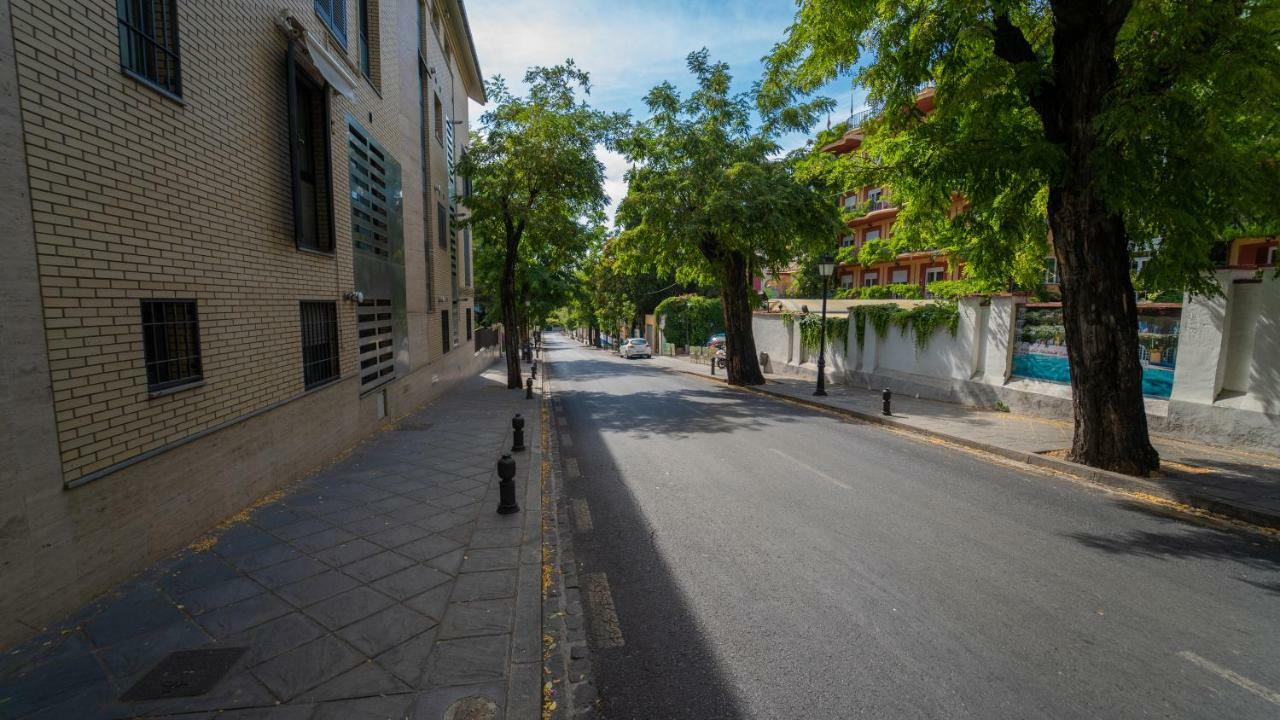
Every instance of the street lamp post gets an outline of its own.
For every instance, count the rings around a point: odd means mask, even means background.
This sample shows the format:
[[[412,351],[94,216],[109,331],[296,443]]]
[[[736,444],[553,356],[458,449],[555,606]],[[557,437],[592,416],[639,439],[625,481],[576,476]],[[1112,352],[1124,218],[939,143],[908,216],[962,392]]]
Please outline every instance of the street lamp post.
[[[826,329],[826,309],[829,279],[834,272],[835,262],[831,255],[827,254],[823,256],[819,262],[819,272],[823,279],[823,289],[822,293],[820,338],[817,385],[814,396],[826,396],[825,385],[825,351]]]

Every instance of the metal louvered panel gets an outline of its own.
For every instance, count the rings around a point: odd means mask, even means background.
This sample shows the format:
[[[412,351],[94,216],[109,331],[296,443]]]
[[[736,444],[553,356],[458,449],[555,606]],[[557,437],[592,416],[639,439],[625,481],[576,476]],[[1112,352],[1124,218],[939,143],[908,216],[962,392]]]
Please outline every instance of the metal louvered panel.
[[[350,127],[348,132],[350,189],[352,213],[352,234],[354,248],[387,260],[391,254],[391,241],[389,235],[388,179],[386,157],[380,148],[355,127]]]
[[[359,369],[362,389],[367,389],[391,380],[395,377],[394,352],[394,337],[392,315],[392,303],[389,298],[364,299],[359,305],[357,315],[357,336]]]

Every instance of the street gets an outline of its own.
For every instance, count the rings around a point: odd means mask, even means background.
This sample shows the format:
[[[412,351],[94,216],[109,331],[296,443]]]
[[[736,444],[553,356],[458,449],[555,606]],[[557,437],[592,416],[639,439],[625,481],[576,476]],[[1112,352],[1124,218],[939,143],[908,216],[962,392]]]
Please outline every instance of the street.
[[[612,619],[584,588],[588,626],[597,629],[591,662],[606,718],[1275,718],[1280,706],[1280,546],[1260,536],[1224,532],[1166,516],[1091,487],[759,396],[588,348],[562,335],[550,335],[547,352],[567,495],[575,507],[577,556],[584,585],[606,586],[616,612],[616,634],[599,633]]]

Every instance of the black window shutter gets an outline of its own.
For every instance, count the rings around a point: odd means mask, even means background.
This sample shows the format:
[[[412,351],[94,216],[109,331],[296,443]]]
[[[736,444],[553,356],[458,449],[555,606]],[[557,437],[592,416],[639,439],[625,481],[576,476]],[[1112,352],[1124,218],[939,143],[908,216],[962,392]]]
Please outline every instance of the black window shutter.
[[[287,73],[288,137],[291,167],[292,205],[295,246],[301,247],[303,243],[303,232],[304,224],[302,220],[303,204],[301,177],[301,148],[299,143],[300,129],[300,117],[296,55],[296,42],[290,38],[287,55]]]

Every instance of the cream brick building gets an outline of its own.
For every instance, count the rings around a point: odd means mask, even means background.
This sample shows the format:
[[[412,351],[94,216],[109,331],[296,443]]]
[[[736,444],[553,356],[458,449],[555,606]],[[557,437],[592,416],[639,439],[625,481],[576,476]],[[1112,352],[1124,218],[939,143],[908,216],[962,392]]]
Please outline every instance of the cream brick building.
[[[0,648],[9,645],[191,540],[238,509],[314,469],[491,361],[492,351],[477,351],[472,338],[470,236],[455,229],[467,183],[449,170],[466,146],[469,98],[484,101],[481,76],[462,0],[0,0],[0,213],[5,260],[0,269],[0,564]]]

